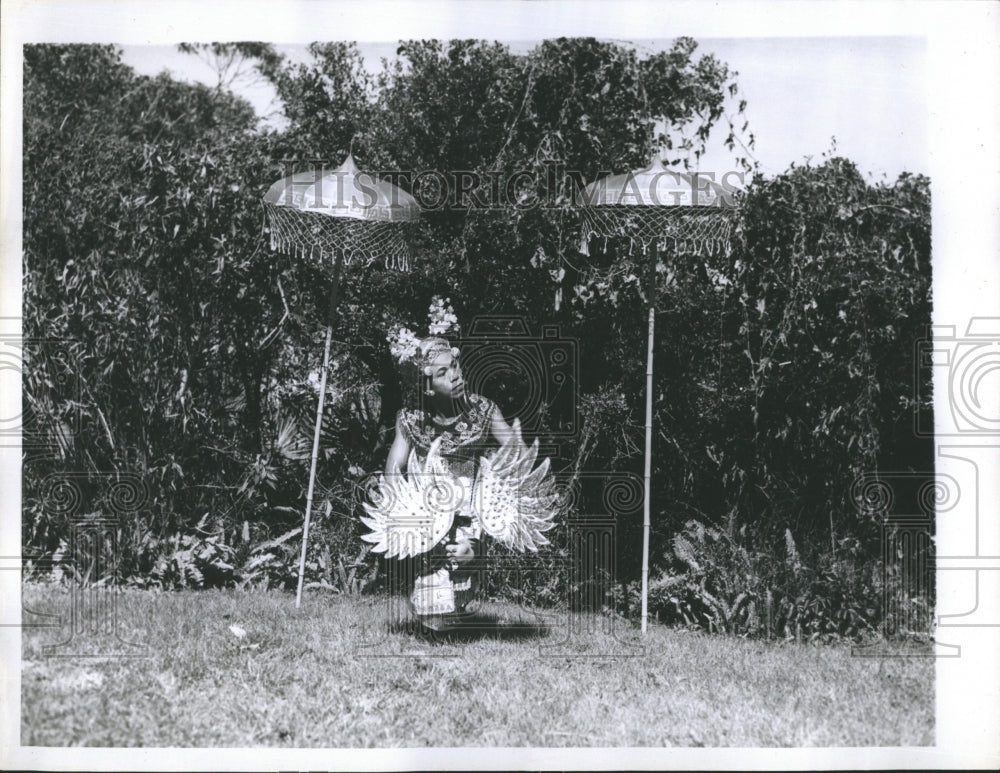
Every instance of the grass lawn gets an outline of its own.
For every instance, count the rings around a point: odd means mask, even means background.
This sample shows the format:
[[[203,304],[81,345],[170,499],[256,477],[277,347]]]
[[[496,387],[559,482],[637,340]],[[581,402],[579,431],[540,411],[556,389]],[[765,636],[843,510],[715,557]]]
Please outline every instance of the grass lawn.
[[[169,593],[122,591],[117,597],[118,634],[124,639],[144,642],[146,658],[80,658],[88,640],[78,636],[52,657],[42,647],[68,639],[70,594],[67,588],[28,585],[24,587],[25,624],[41,621],[37,613],[61,615],[63,627],[25,627],[22,642],[22,746],[174,746],[405,747],[438,746],[909,746],[933,744],[933,660],[928,658],[858,658],[842,647],[757,642],[652,626],[644,640],[625,622],[566,613],[539,616],[515,606],[485,605],[481,615],[496,625],[435,642],[406,631],[386,631],[384,601],[308,593],[297,611],[290,593],[212,591]]]

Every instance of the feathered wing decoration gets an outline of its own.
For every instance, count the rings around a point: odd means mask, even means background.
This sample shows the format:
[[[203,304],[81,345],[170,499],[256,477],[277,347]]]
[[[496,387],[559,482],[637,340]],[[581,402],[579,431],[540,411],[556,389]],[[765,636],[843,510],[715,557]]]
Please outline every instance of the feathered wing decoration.
[[[359,518],[372,531],[360,538],[375,545],[371,550],[393,557],[405,558],[427,552],[449,532],[456,512],[468,494],[468,480],[454,476],[447,470],[439,454],[440,438],[431,445],[425,463],[421,464],[416,454],[411,450],[406,473],[386,474],[380,477],[379,484],[373,495],[373,502],[363,504],[368,516]]]
[[[472,495],[472,506],[485,532],[512,548],[537,552],[538,547],[549,543],[543,533],[554,527],[553,519],[557,510],[557,497],[547,458],[534,468],[538,452],[537,438],[529,448],[522,439],[519,420],[513,422],[513,438],[498,450],[482,459]]]

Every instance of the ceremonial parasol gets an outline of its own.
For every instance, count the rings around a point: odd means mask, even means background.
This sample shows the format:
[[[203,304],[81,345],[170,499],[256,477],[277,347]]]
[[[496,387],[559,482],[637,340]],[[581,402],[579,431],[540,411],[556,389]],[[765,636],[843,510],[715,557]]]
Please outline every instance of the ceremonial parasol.
[[[331,171],[314,169],[287,176],[271,185],[263,201],[270,234],[271,248],[304,259],[333,264],[333,273],[306,503],[295,607],[300,606],[302,590],[332,336],[336,318],[342,268],[357,261],[369,266],[380,258],[385,268],[406,271],[409,267],[409,256],[400,225],[417,220],[420,213],[419,205],[410,194],[390,182],[377,179],[359,169],[349,154],[344,163]]]
[[[666,168],[655,156],[648,167],[619,175],[604,177],[585,187],[577,196],[584,222],[584,253],[590,236],[623,237],[638,243],[649,258],[647,295],[648,315],[644,481],[645,485],[641,590],[641,631],[646,632],[649,555],[652,421],[653,360],[658,257],[662,245],[665,257],[709,255],[727,252],[734,209],[733,192],[701,175],[680,172]]]

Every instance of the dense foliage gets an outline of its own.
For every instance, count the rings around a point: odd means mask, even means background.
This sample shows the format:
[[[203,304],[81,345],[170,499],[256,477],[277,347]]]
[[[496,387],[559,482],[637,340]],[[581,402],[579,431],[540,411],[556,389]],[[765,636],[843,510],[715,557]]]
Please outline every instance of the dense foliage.
[[[645,59],[617,44],[561,38],[522,54],[479,41],[406,42],[378,76],[369,75],[353,45],[312,45],[310,64],[289,64],[265,45],[198,49],[232,62],[242,56],[275,86],[289,124],[279,131],[262,127],[249,105],[220,85],[214,88],[136,75],[110,46],[30,46],[25,49],[24,157],[25,405],[35,446],[25,454],[23,544],[41,557],[67,556],[70,512],[51,505],[47,487],[72,472],[82,498],[75,515],[107,509],[102,492],[117,473],[137,473],[145,486],[143,504],[121,514],[114,569],[119,580],[163,585],[287,584],[293,576],[303,507],[329,270],[269,252],[259,200],[271,181],[317,157],[336,165],[350,149],[368,170],[468,172],[483,180],[526,172],[508,195],[487,191],[480,207],[458,200],[426,212],[412,236],[413,272],[350,269],[345,274],[323,435],[316,524],[307,565],[309,582],[349,592],[372,586],[384,568],[361,548],[356,517],[367,475],[381,468],[403,394],[384,340],[392,323],[422,323],[431,295],[448,294],[465,324],[478,315],[519,316],[533,336],[547,323],[577,343],[579,433],[552,460],[561,474],[642,472],[645,328],[640,256],[621,241],[600,261],[578,253],[580,227],[571,205],[576,183],[643,165],[655,149],[675,161],[698,154],[716,123],[728,124],[731,147],[745,128],[734,74],[688,39]],[[929,181],[915,175],[873,185],[845,159],[832,157],[748,186],[731,255],[707,261],[684,255],[661,267],[656,360],[652,608],[663,616],[742,633],[784,634],[795,627],[747,622],[747,604],[834,604],[799,626],[826,634],[855,634],[879,624],[879,611],[864,599],[880,593],[879,530],[850,497],[857,476],[878,469],[927,471],[931,449],[913,438],[914,387],[913,344],[930,320]],[[640,522],[632,516],[619,522],[615,565],[618,604],[631,607],[641,539]],[[555,603],[574,585],[555,567],[570,548],[564,534],[547,557],[552,569],[516,591],[528,601]],[[498,378],[493,396],[508,415],[517,407],[518,385]],[[434,198],[425,174],[412,190],[423,202]],[[535,428],[544,441],[556,428],[544,414]],[[793,541],[801,571],[787,568],[788,539]],[[654,118],[666,129],[654,138],[648,130]],[[494,592],[511,594],[511,584],[497,580]],[[715,556],[708,574],[698,551]]]

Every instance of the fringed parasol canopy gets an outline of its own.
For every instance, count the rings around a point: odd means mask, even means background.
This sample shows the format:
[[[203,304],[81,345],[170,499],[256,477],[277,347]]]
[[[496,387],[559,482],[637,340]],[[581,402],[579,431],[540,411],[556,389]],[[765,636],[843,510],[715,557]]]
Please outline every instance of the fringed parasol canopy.
[[[346,266],[358,259],[367,266],[382,258],[385,268],[409,270],[409,252],[400,224],[411,223],[419,218],[420,208],[413,196],[389,181],[379,180],[358,168],[351,155],[338,167],[330,171],[315,169],[293,174],[275,182],[266,193],[263,202],[270,232],[271,248],[300,258],[323,262],[331,261],[339,251]]]
[[[666,168],[659,159],[654,159],[648,167],[623,174],[604,177],[587,186],[576,195],[584,225],[581,251],[587,254],[589,240],[595,237],[619,237],[638,242],[644,247],[655,243],[671,254],[704,255],[727,254],[730,245],[732,215],[735,211],[734,192],[702,175],[695,175]]]

